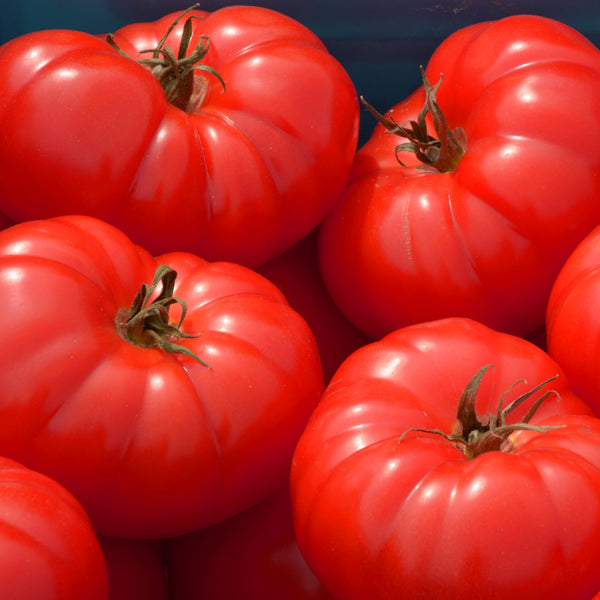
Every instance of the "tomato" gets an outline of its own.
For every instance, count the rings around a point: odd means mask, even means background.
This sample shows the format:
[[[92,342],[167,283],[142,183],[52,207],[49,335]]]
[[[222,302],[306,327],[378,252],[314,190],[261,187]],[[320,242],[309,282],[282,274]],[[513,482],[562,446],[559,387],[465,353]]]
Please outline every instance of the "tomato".
[[[548,351],[564,370],[574,391],[582,398],[600,415],[600,374],[597,369],[600,358],[600,317],[597,312],[600,301],[600,228],[596,228],[578,246],[564,264],[555,282],[549,299],[547,311],[547,341]]]
[[[467,598],[530,600],[589,600],[600,587],[600,422],[585,403],[572,392],[560,367],[540,348],[522,338],[499,332],[469,319],[451,318],[406,327],[354,352],[338,369],[309,421],[295,451],[291,475],[291,494],[298,545],[307,562],[334,598],[342,600],[409,598],[413,600]]]
[[[564,24],[539,16],[520,15],[472,25],[451,34],[434,52],[424,74],[423,86],[381,116],[372,136],[358,152],[346,193],[321,227],[320,258],[323,278],[338,306],[355,325],[376,339],[398,328],[415,323],[456,316],[473,318],[495,329],[524,336],[543,326],[549,292],[561,266],[582,238],[600,223],[600,111],[600,51],[588,39]],[[423,155],[420,161],[407,145]],[[399,135],[408,133],[414,140]]]
[[[274,285],[252,270],[234,263],[208,262],[190,253],[168,253],[155,258],[114,227],[90,216],[67,216],[18,224],[0,232],[0,294],[4,301],[0,319],[4,342],[0,365],[0,452],[57,479],[80,500],[100,534],[128,538],[155,538],[182,534],[220,521],[267,497],[287,481],[294,446],[323,390],[323,378],[317,344],[309,327]]]
[[[133,600],[137,599],[152,600],[169,600],[163,553],[163,540],[142,540],[115,538],[100,536],[99,540],[106,563],[110,587],[110,600]]]
[[[62,486],[55,481],[14,461],[1,457],[0,462],[0,586],[3,598],[25,600],[108,600],[109,596],[106,567],[99,544],[89,519],[78,501]]]
[[[107,220],[153,254],[177,250],[195,253],[210,261],[227,260],[254,267],[283,252],[315,227],[337,201],[347,181],[357,144],[359,110],[356,92],[347,72],[311,31],[286,15],[256,7],[230,6],[211,12],[189,10],[161,44],[161,40],[180,13],[169,14],[155,22],[130,24],[111,36],[123,55],[102,37],[71,30],[46,30],[20,36],[0,48],[0,78],[3,82],[0,123],[5,142],[0,149],[0,210],[16,222],[68,214],[86,214]],[[171,93],[170,100],[153,73],[168,47],[176,54],[206,53],[198,64],[177,67],[187,87],[179,94]],[[163,70],[161,76],[173,92],[174,73]],[[156,59],[146,50],[160,48]],[[152,64],[142,64],[133,59],[149,59]]]
[[[341,312],[327,291],[319,272],[317,243],[318,239],[318,227],[307,236],[281,255],[261,266],[257,271],[279,287],[292,307],[303,316],[313,331],[320,351],[325,381],[328,381],[340,364],[350,353],[373,340],[356,328]]]
[[[327,600],[331,598],[308,567],[299,550],[295,539],[288,485],[285,485],[269,498],[224,522],[189,534],[168,540],[166,550],[170,600],[220,600],[226,598],[240,598],[270,600]]]

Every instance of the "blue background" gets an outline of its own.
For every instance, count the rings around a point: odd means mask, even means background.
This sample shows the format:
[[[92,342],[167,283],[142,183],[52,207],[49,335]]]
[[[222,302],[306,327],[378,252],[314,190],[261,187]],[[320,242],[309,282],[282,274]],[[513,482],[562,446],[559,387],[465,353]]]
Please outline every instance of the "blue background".
[[[294,18],[313,30],[348,71],[359,93],[381,111],[400,101],[420,84],[419,64],[425,65],[438,44],[447,36],[461,27],[481,21],[501,18],[513,14],[538,14],[557,19],[573,27],[600,47],[600,6],[593,0],[329,0],[262,0],[229,2],[206,0],[200,2],[200,9],[211,11],[230,4],[253,4],[277,10]],[[154,20],[169,12],[183,10],[193,3],[179,0],[29,0],[11,3],[4,7],[0,27],[0,43],[27,32],[52,28],[70,28],[96,34],[111,32],[128,23]],[[375,122],[365,115],[361,128],[361,144],[372,131]]]

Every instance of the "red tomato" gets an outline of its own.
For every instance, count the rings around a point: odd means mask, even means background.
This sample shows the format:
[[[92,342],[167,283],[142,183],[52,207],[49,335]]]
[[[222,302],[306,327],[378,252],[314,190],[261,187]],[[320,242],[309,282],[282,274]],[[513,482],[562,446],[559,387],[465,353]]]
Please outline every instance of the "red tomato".
[[[600,374],[598,366],[600,359],[600,315],[598,309],[600,305],[600,227],[586,237],[566,261],[557,278],[550,296],[547,312],[547,340],[548,352],[560,365],[567,375],[572,389],[592,407],[596,413],[600,416]]]
[[[118,537],[162,537],[182,534],[220,521],[267,497],[287,481],[294,446],[322,392],[323,378],[316,341],[306,322],[290,307],[277,287],[255,272],[234,263],[209,263],[189,253],[170,253],[155,258],[127,238],[120,230],[89,216],[68,216],[19,224],[0,232],[0,294],[4,301],[0,319],[4,343],[0,371],[0,451],[56,478],[79,498],[100,534]],[[188,304],[181,331],[176,330],[183,308],[165,293],[173,282],[165,277],[137,317],[129,314],[140,289],[149,294],[158,265],[169,265],[176,273],[173,295]]]
[[[441,83],[429,98],[430,109],[418,132],[425,139],[419,146],[433,164],[423,165],[405,147],[395,152],[408,139],[391,134],[381,123],[358,153],[348,188],[337,207],[321,226],[321,264],[324,280],[337,304],[353,323],[376,339],[399,327],[445,317],[462,316],[478,320],[495,329],[524,336],[543,326],[550,288],[562,264],[581,239],[600,221],[600,52],[590,41],[566,25],[543,17],[522,15],[469,26],[448,37],[433,54],[425,74],[431,86]],[[392,108],[385,118],[389,127],[418,120],[426,99],[423,86],[407,99]],[[449,139],[442,120],[436,133],[431,117],[435,96],[455,139]]]
[[[166,550],[170,600],[217,600],[239,598],[250,600],[327,600],[331,598],[307,566],[299,550],[295,539],[288,485],[286,485],[268,499],[220,524],[179,537],[167,541]]]
[[[298,545],[310,567],[335,599],[348,600],[403,598],[418,600],[469,598],[528,600],[589,600],[600,586],[600,424],[589,407],[573,394],[560,367],[542,350],[524,339],[498,332],[469,319],[452,318],[406,327],[356,351],[339,367],[298,443],[291,473],[292,502]],[[531,427],[538,430],[513,431],[517,427]],[[541,401],[533,417],[527,414]]]
[[[104,555],[107,568],[110,588],[110,600],[169,600],[163,552],[163,540],[142,540],[115,538],[100,536],[99,541]]]
[[[0,149],[0,210],[17,222],[66,214],[86,214],[102,218],[122,229],[136,242],[154,254],[175,250],[191,251],[209,260],[229,260],[254,267],[281,253],[313,229],[331,209],[346,184],[357,143],[359,110],[355,89],[346,71],[312,32],[293,19],[273,11],[257,7],[231,6],[209,13],[195,9],[181,19],[162,45],[178,54],[188,16],[192,39],[184,46],[186,57],[201,44],[207,52],[200,65],[217,71],[226,88],[212,72],[200,69],[189,71],[189,97],[180,108],[170,103],[156,76],[133,59],[152,59],[153,55],[143,51],[156,48],[179,13],[170,14],[155,22],[131,24],[114,33],[114,39],[127,58],[101,38],[77,31],[51,30],[31,33],[12,40],[0,48],[0,78],[3,82],[0,122],[5,142]]]
[[[318,228],[317,228],[287,251],[259,268],[258,272],[266,277],[279,287],[292,307],[303,316],[313,331],[320,350],[325,381],[329,380],[341,363],[350,353],[373,340],[356,328],[343,315],[327,291],[319,272],[317,243],[318,239]]]
[[[106,567],[98,541],[88,517],[79,503],[65,488],[43,474],[31,470],[9,459],[0,458],[0,594],[2,598],[20,600],[108,600],[109,594]]]

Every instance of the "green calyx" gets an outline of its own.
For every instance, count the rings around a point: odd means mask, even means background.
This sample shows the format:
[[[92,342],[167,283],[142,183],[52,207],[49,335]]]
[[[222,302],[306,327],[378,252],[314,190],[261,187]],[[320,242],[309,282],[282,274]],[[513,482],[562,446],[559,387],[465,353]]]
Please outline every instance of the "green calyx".
[[[405,431],[399,439],[400,443],[407,433],[414,431],[441,435],[461,449],[467,457],[472,459],[486,452],[495,451],[511,451],[513,447],[509,438],[511,433],[521,430],[529,430],[543,433],[563,426],[538,426],[528,423],[541,404],[552,394],[556,394],[555,390],[547,390],[535,400],[522,421],[510,424],[506,422],[507,415],[559,376],[557,375],[541,383],[519,396],[505,407],[503,406],[506,396],[513,387],[519,383],[525,383],[524,380],[517,381],[505,391],[499,401],[496,414],[481,416],[476,414],[475,401],[480,384],[484,376],[493,365],[488,365],[481,368],[468,383],[461,395],[458,403],[457,416],[458,423],[456,432],[451,434],[435,429],[430,430],[418,428],[412,428]]]
[[[122,338],[132,344],[145,348],[153,348],[157,347],[169,353],[180,353],[192,358],[204,366],[210,367],[190,350],[174,341],[183,338],[194,338],[199,336],[187,334],[181,331],[181,327],[186,314],[186,303],[181,299],[173,296],[175,282],[177,274],[173,269],[165,265],[160,265],[157,269],[151,285],[144,283],[138,291],[129,309],[123,308],[118,311],[115,321],[117,331]],[[169,308],[176,302],[181,308],[181,314],[178,324],[170,324],[169,313]],[[151,297],[160,283],[161,290],[154,300],[150,301]]]
[[[418,116],[416,121],[412,120],[399,124],[394,120],[390,110],[387,117],[381,114],[361,96],[361,102],[385,129],[390,133],[409,140],[395,147],[396,158],[402,166],[406,166],[398,157],[398,152],[412,152],[420,162],[419,169],[430,172],[446,173],[455,170],[467,148],[466,134],[462,128],[450,129],[446,119],[436,100],[436,93],[442,81],[442,76],[435,86],[431,86],[422,67],[421,71],[426,98],[425,103]],[[425,118],[428,113],[431,117],[437,138],[429,134]]]
[[[210,39],[206,36],[200,36],[197,44],[190,54],[186,55],[192,38],[193,30],[192,25],[193,19],[201,18],[193,15],[188,17],[184,24],[180,46],[176,55],[172,48],[166,45],[166,39],[177,24],[184,16],[200,4],[195,4],[182,13],[169,27],[155,49],[141,50],[140,54],[152,53],[152,57],[136,59],[139,64],[149,68],[161,85],[169,103],[189,113],[201,105],[206,93],[206,81],[202,78],[196,79],[193,71],[200,70],[206,72],[216,77],[225,91],[225,84],[218,72],[213,68],[206,65],[198,64],[208,53],[210,46]],[[131,58],[119,48],[112,34],[107,34],[106,41],[122,55]]]

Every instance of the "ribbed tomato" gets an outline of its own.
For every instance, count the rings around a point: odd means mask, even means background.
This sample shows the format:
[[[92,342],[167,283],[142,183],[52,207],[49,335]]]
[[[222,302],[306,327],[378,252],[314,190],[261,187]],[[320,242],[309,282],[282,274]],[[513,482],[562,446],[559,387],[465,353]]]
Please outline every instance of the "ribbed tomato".
[[[600,587],[600,419],[571,391],[563,371],[543,350],[521,338],[494,331],[475,321],[453,318],[403,328],[353,353],[336,372],[297,445],[292,468],[292,500],[298,545],[311,568],[335,599],[350,600],[405,598],[412,600],[475,598],[490,600],[589,600]]]
[[[84,506],[99,533],[119,537],[162,537],[185,533],[229,517],[270,495],[287,481],[294,446],[322,392],[323,378],[319,354],[311,329],[272,283],[252,270],[234,263],[206,261],[190,253],[171,253],[153,257],[113,226],[89,216],[67,216],[18,224],[0,232],[0,296],[4,299],[0,319],[4,348],[0,362],[0,452],[53,477],[70,490]]]
[[[402,326],[456,315],[475,319],[495,329],[524,336],[544,325],[546,305],[557,272],[574,248],[600,221],[600,50],[577,31],[557,21],[534,15],[520,15],[469,26],[449,36],[432,55],[425,73],[430,89],[426,95],[426,85],[382,115],[372,136],[358,152],[348,187],[341,201],[321,226],[320,255],[323,278],[337,304],[355,325],[373,337],[380,337]]]
[[[116,49],[104,37],[68,30],[45,30],[20,36],[0,47],[0,79],[2,83],[0,122],[4,143],[0,145],[0,210],[16,222],[68,214],[88,214],[112,223],[153,254],[185,249],[211,261],[228,260],[254,267],[281,253],[313,229],[331,209],[345,187],[357,145],[359,109],[355,88],[348,74],[314,33],[296,21],[275,11],[249,6],[229,6],[210,13],[199,10],[169,14],[155,22],[130,24],[113,33]]]

